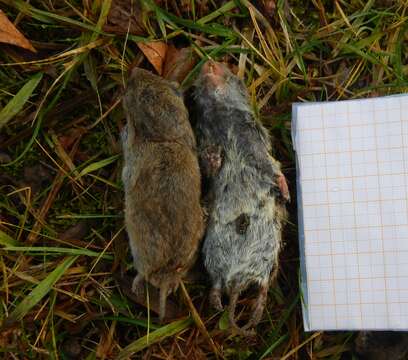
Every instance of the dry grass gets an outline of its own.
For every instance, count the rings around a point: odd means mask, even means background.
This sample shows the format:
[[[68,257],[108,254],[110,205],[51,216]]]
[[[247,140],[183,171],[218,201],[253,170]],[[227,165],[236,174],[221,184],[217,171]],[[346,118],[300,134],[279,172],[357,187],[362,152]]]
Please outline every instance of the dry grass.
[[[108,0],[0,0],[1,7],[39,51],[36,55],[4,44],[0,56],[0,105],[19,110],[0,114],[0,192],[0,239],[1,303],[0,356],[6,359],[44,358],[49,359],[122,359],[135,354],[134,358],[179,358],[196,359],[215,358],[213,347],[184,307],[184,316],[164,326],[157,323],[153,312],[134,302],[117,279],[134,274],[123,228],[123,197],[120,179],[121,158],[118,134],[123,119],[120,98],[128,67],[152,68],[135,42],[157,39],[179,46],[192,47],[200,60],[183,85],[188,85],[207,56],[229,62],[246,81],[257,112],[274,137],[276,157],[282,161],[295,199],[295,177],[290,138],[290,111],[292,102],[345,99],[403,92],[407,89],[407,1],[319,0],[299,1],[295,0],[173,1],[133,0],[143,4],[144,12],[133,14],[132,22],[110,19],[109,9],[122,1]],[[232,359],[331,359],[350,358],[353,333],[304,333],[301,322],[296,219],[296,203],[291,203],[291,220],[285,231],[286,246],[281,258],[281,268],[277,283],[270,291],[268,307],[255,339],[245,339],[225,333],[226,315],[212,312],[207,303],[208,283],[202,280],[187,285],[193,302],[221,357]],[[249,304],[242,301],[243,317]]]

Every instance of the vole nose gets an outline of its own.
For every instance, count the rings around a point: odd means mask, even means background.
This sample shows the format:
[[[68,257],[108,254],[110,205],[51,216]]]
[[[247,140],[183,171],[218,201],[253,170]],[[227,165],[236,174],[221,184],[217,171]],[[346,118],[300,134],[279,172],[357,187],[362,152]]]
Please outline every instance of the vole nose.
[[[224,70],[221,64],[216,62],[212,60],[208,60],[203,66],[202,71],[203,75],[208,75],[210,74],[216,76],[223,76],[224,74]]]
[[[224,78],[225,72],[223,67],[222,64],[216,62],[211,60],[209,60],[203,65],[202,70],[202,75],[206,78],[209,83],[216,87],[221,87],[223,86],[225,82]]]

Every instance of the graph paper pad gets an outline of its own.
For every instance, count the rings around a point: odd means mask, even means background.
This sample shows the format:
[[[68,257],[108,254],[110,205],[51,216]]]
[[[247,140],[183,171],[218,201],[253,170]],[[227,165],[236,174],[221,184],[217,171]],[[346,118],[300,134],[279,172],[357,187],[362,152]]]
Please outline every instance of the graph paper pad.
[[[408,95],[337,102],[293,104],[292,138],[296,155],[298,174],[297,178],[303,307],[303,314],[305,330],[408,330]]]

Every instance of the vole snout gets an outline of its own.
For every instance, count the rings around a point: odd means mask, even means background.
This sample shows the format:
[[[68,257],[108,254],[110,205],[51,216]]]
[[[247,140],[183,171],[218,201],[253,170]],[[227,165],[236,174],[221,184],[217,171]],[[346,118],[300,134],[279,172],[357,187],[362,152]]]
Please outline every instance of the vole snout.
[[[223,65],[219,63],[217,63],[213,61],[209,61],[203,65],[201,73],[208,83],[207,85],[208,85],[214,88],[221,88],[225,86],[225,79],[226,73]]]

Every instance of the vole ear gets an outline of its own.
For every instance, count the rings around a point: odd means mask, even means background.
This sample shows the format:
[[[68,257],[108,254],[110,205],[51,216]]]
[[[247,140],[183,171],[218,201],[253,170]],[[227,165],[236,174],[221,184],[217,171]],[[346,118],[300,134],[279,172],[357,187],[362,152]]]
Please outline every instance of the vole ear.
[[[172,90],[173,90],[176,95],[181,97],[183,96],[183,92],[182,91],[179,83],[175,81],[169,81],[169,85]]]
[[[172,86],[177,89],[181,88],[180,87],[180,83],[174,80],[168,82],[172,85],[170,86]]]

